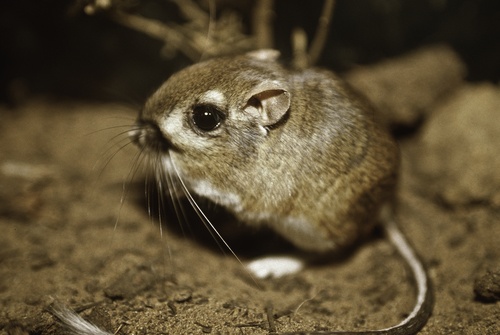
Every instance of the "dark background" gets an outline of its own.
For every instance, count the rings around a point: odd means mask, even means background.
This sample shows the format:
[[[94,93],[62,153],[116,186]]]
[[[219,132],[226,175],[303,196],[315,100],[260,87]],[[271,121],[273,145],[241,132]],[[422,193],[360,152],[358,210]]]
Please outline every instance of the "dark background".
[[[192,62],[181,55],[166,60],[159,54],[163,43],[117,24],[103,14],[88,16],[81,10],[85,1],[51,0],[2,0],[0,6],[0,102],[15,103],[34,95],[47,95],[62,98],[87,98],[105,100],[120,100],[140,103],[172,72]],[[329,41],[319,64],[341,72],[360,64],[369,64],[397,55],[424,45],[443,42],[452,46],[468,65],[468,80],[498,82],[500,75],[500,0],[407,0],[393,1],[371,0],[345,1],[338,0]],[[276,0],[275,34],[276,47],[283,52],[285,58],[290,56],[290,30],[296,26],[303,26],[310,35],[314,32],[322,1],[302,1]],[[133,12],[166,21],[182,22],[176,5],[164,0],[143,0],[130,7]],[[252,1],[217,1],[217,10],[236,10],[248,28]]]

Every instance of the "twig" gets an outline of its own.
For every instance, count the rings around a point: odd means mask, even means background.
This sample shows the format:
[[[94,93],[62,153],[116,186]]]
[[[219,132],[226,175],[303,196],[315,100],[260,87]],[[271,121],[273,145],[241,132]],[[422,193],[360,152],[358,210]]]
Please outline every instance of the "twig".
[[[293,57],[292,64],[295,69],[300,70],[307,68],[309,64],[308,60],[307,49],[307,36],[305,32],[302,28],[295,28],[292,33],[291,40],[292,38]]]
[[[269,327],[269,333],[275,333],[276,331],[276,326],[274,322],[274,317],[273,308],[272,304],[269,303],[266,307],[265,310]]]
[[[109,15],[117,22],[132,29],[142,32],[154,38],[159,39],[167,43],[172,44],[172,47],[181,51],[189,58],[193,61],[197,61],[201,55],[198,49],[194,46],[181,34],[175,29],[165,24],[155,20],[144,18],[140,16],[131,15],[120,11],[112,11]]]
[[[308,66],[314,65],[318,60],[324,47],[326,40],[328,36],[330,24],[331,23],[335,6],[335,0],[325,0],[323,8],[322,13],[318,21],[318,24],[314,38],[312,41],[308,57]]]
[[[190,0],[170,0],[175,3],[180,10],[183,15],[186,19],[194,20],[198,20],[202,22],[206,22],[207,20],[207,14],[204,10],[199,7],[199,5]]]
[[[258,0],[253,13],[252,23],[254,32],[252,33],[256,38],[256,45],[258,49],[273,48],[274,46],[274,39],[273,35],[272,22],[274,15],[273,8],[274,0]]]
[[[299,309],[305,304],[308,302],[312,301],[323,291],[319,291],[311,297],[304,300],[298,305],[292,313],[292,318],[295,317],[296,314],[298,314]]]

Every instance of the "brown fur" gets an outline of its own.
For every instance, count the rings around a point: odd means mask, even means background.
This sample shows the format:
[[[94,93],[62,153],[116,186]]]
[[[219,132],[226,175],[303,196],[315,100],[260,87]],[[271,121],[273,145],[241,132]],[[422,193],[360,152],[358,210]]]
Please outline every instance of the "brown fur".
[[[174,75],[149,99],[140,115],[139,121],[158,125],[157,140],[165,142],[172,148],[171,156],[188,186],[199,181],[206,181],[221,193],[235,195],[239,198],[238,205],[225,204],[218,196],[211,199],[223,204],[243,221],[251,225],[268,224],[300,248],[314,251],[325,252],[349,245],[373,226],[380,206],[388,201],[393,191],[399,159],[397,147],[387,134],[374,123],[371,109],[363,103],[332,73],[317,68],[298,72],[287,70],[276,62],[274,54],[267,57],[256,57],[249,55],[215,59],[194,65]],[[223,93],[219,108],[225,113],[225,119],[217,129],[206,133],[197,129],[190,120],[193,108],[209,90]],[[179,133],[171,134],[163,128],[169,123],[178,125]],[[307,226],[306,231],[297,230],[295,224],[282,224],[288,221]],[[258,114],[247,108],[253,104],[258,107]],[[270,97],[268,108],[265,100]]]

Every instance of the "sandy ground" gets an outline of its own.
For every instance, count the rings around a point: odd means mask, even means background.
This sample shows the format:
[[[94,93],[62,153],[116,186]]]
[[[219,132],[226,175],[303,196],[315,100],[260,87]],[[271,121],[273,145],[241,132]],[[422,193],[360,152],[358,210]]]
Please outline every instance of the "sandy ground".
[[[137,151],[126,138],[126,131],[133,121],[137,110],[125,106],[35,97],[16,107],[0,106],[0,334],[51,334],[65,333],[48,310],[53,303],[61,303],[78,311],[87,319],[109,331],[125,334],[268,334],[273,331],[316,330],[360,330],[390,326],[400,321],[413,308],[414,292],[407,269],[390,244],[379,231],[345,255],[329,262],[313,265],[296,275],[280,279],[252,280],[238,261],[226,249],[221,250],[191,212],[181,226],[168,215],[159,222],[154,198],[150,202],[154,212],[150,219],[144,187],[145,173],[136,160]],[[463,67],[458,59],[446,49],[438,48],[349,73],[348,80],[369,96],[383,112],[379,116],[382,121],[394,126],[401,147],[403,159],[398,199],[400,225],[428,266],[435,289],[436,301],[434,312],[421,334],[499,334],[500,330],[498,299],[500,295],[500,88],[490,83],[463,83]],[[217,209],[207,213],[218,225],[243,262],[270,252],[286,253],[290,248],[268,232],[248,232]]]

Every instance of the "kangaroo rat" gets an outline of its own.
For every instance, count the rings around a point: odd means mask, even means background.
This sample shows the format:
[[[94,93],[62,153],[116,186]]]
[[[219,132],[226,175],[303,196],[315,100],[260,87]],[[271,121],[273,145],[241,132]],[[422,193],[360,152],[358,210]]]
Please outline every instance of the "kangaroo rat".
[[[348,246],[371,230],[379,218],[383,207],[391,201],[396,182],[399,158],[397,146],[386,133],[374,123],[369,106],[362,102],[331,72],[315,69],[296,71],[286,69],[277,62],[278,52],[271,50],[259,50],[244,55],[214,59],[196,64],[175,74],[160,87],[146,103],[131,134],[132,141],[158,158],[157,162],[168,175],[178,178],[186,189],[225,207],[241,221],[254,226],[267,225],[300,248],[309,251],[326,253]],[[424,268],[391,219],[385,217],[383,225],[390,239],[411,267],[417,284],[417,303],[408,317],[396,326],[379,330],[355,332],[324,332],[320,334],[414,334],[423,327],[432,310],[432,295]],[[297,332],[304,335],[313,333]]]
[[[189,190],[225,207],[243,222],[252,225],[267,225],[301,249],[317,252],[329,252],[349,245],[373,227],[383,206],[391,200],[396,180],[399,160],[397,147],[393,140],[373,122],[370,108],[354,96],[345,85],[329,71],[310,69],[295,72],[284,68],[277,62],[278,52],[273,50],[259,50],[240,56],[214,59],[194,65],[175,74],[154,93],[142,110],[131,136],[138,145],[161,157],[164,169],[170,174],[179,176]],[[419,290],[416,308],[409,317],[396,326],[375,333],[410,334],[421,329],[430,313],[431,295],[425,270],[390,219],[384,225],[390,238],[414,270]]]

